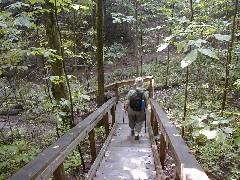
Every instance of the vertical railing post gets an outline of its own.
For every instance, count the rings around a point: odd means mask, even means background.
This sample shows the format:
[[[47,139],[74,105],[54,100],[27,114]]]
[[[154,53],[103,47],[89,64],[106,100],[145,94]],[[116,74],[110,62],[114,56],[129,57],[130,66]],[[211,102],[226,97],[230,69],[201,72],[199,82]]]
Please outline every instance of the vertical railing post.
[[[58,167],[53,173],[54,180],[66,180],[66,176],[63,163],[61,163]]]
[[[116,105],[112,106],[111,110],[112,120],[112,128],[115,123],[115,112],[116,106],[114,106]]]
[[[108,113],[107,113],[103,116],[103,120],[105,128],[106,134],[106,138],[109,134],[110,130],[109,131],[109,126]]]
[[[149,97],[152,98],[153,96],[153,77],[149,82]]]
[[[95,132],[93,128],[89,133],[90,148],[92,160],[92,162],[94,162],[97,156],[97,153],[95,139]]]
[[[118,83],[116,83],[115,86],[115,92],[117,100],[116,104],[117,102],[118,104],[119,98],[118,87]]]
[[[153,127],[154,136],[157,136],[158,134],[158,122],[156,118],[155,119]]]
[[[151,121],[151,125],[153,128],[155,118],[153,108],[151,106],[151,116],[150,119],[151,117],[150,121],[151,119],[150,123]]]
[[[163,134],[161,132],[160,141],[160,151],[159,156],[160,154],[160,160],[162,167],[163,168],[164,168],[164,164],[166,153],[166,144],[165,139]]]

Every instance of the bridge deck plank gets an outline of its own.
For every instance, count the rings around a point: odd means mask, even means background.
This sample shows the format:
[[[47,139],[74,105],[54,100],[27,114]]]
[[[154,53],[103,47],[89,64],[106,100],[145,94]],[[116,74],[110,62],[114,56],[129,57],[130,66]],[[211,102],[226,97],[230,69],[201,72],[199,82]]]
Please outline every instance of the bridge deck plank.
[[[148,179],[155,179],[156,175],[153,154],[151,147],[151,143],[150,138],[148,132],[145,133],[144,126],[142,129],[139,140],[135,140],[133,135],[132,137],[128,125],[128,118],[122,109],[124,104],[119,103],[116,108],[117,114],[116,118],[117,126],[109,144],[104,154],[104,156],[101,162],[95,177],[93,178],[94,180],[103,179]],[[124,123],[122,122],[124,117]]]

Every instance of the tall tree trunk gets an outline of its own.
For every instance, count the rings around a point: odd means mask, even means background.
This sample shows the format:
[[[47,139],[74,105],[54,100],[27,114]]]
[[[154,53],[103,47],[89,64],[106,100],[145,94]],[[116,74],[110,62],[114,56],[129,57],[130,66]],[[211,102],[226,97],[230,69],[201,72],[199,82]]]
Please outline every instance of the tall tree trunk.
[[[56,54],[60,57],[62,57],[63,52],[62,54],[61,42],[60,33],[54,9],[54,5],[51,3],[47,3],[48,9],[49,7],[49,12],[45,12],[45,25],[46,33],[48,41],[48,44],[50,48],[56,50]],[[52,82],[52,87],[51,89],[53,96],[57,103],[60,103],[61,99],[69,99],[66,83],[65,79],[66,77],[64,71],[63,60],[58,58],[55,58],[53,62],[51,64],[52,71],[52,75],[58,77],[62,80],[58,83]],[[65,127],[72,127],[73,123],[71,119],[71,113],[70,108],[66,106],[61,108],[61,111],[65,112],[66,114],[62,119],[63,125],[65,125]]]
[[[135,56],[136,60],[135,58],[136,66],[136,76],[139,76],[139,46],[138,48],[139,44],[139,40],[138,25],[138,2],[139,1],[135,0]]]
[[[56,54],[60,56],[61,58],[61,46],[60,37],[55,16],[53,10],[45,14],[46,15],[45,22],[46,30],[46,34],[48,39],[48,43],[50,48],[56,50]],[[61,83],[53,83],[52,85],[52,89],[53,97],[54,97],[56,101],[60,101],[62,97],[63,98],[67,99],[68,96],[67,95],[66,86],[64,82],[59,82]],[[54,76],[56,76],[63,77],[64,75],[62,60],[57,58],[51,64],[53,75]]]
[[[232,26],[231,39],[230,43],[228,45],[228,51],[226,60],[225,73],[225,83],[223,95],[222,102],[222,108],[221,106],[222,113],[225,109],[227,96],[229,83],[230,75],[230,67],[232,56],[232,51],[234,43],[235,30],[236,24],[236,19],[238,7],[238,0],[235,0],[235,9],[232,22]]]
[[[101,106],[104,102],[104,72],[103,55],[103,0],[97,0],[97,61],[98,81],[98,105]]]
[[[183,123],[186,119],[187,113],[187,105],[188,95],[188,91],[189,75],[189,68],[187,65],[186,70],[186,78],[185,93],[184,108]],[[190,7],[191,13],[190,18],[190,22],[192,22],[194,17],[193,6],[193,2],[194,1],[190,0]],[[185,129],[183,125],[182,127],[182,131],[181,133],[183,137],[185,133]]]

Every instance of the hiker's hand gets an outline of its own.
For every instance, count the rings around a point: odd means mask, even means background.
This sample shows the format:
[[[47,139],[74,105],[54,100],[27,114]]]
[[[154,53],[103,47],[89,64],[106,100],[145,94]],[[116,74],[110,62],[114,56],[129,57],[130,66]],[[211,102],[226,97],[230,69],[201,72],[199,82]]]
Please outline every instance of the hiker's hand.
[[[151,110],[151,105],[149,104],[148,103],[147,108],[150,112]]]

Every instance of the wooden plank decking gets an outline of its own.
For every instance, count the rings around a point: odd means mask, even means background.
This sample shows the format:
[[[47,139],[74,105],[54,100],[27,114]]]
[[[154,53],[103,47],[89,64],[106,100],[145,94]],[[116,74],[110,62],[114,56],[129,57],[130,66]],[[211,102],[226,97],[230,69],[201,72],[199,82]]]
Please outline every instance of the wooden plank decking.
[[[103,153],[103,156],[100,162],[99,167],[96,173],[96,176],[92,179],[96,180],[111,179],[111,180],[126,179],[155,179],[156,175],[155,168],[153,153],[152,151],[150,138],[147,130],[145,134],[144,122],[143,127],[140,136],[140,140],[135,140],[133,135],[132,137],[128,125],[128,118],[122,109],[123,105],[119,103],[116,108],[116,124],[111,133],[112,134],[109,143]]]

